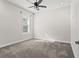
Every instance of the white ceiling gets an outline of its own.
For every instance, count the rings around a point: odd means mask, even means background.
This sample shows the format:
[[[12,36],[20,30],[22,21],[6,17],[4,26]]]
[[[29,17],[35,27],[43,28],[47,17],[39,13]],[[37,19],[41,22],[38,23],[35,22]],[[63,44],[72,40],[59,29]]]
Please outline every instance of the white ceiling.
[[[42,10],[53,9],[58,8],[64,6],[70,5],[72,1],[73,0],[42,0],[44,1],[40,4],[42,5],[46,5],[48,7],[46,8],[39,8]],[[28,8],[28,7],[33,5],[25,0],[7,0],[10,1],[12,3],[13,3],[24,8],[25,9],[29,10],[29,11],[33,12],[36,11],[32,8]],[[28,0],[31,1],[33,2],[33,0]],[[35,1],[36,0],[34,0],[34,1]]]

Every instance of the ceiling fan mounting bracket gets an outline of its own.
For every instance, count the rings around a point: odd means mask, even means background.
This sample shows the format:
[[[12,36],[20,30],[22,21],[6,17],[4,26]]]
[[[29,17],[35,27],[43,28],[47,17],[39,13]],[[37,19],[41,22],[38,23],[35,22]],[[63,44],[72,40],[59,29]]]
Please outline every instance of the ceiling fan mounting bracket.
[[[36,7],[39,6],[37,2],[34,3],[34,4]]]

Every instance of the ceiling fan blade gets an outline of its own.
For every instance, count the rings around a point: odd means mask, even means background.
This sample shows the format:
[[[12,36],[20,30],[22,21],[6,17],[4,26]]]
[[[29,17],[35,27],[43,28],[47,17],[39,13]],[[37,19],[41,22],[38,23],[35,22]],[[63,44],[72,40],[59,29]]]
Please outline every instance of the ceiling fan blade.
[[[47,8],[47,6],[39,5],[39,7]]]
[[[33,6],[29,6],[31,7],[27,7],[30,8],[35,7]]]
[[[36,3],[40,4],[43,0],[40,0]]]
[[[25,0],[28,2],[32,4],[34,4],[34,3],[28,0]]]

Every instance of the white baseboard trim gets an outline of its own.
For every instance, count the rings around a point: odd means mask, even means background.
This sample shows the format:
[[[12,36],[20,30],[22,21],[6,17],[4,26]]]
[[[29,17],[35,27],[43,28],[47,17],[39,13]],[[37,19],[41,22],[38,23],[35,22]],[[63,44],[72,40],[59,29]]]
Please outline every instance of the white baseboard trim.
[[[70,43],[71,45],[71,42],[67,41],[56,40],[48,38],[47,39],[42,37],[34,37],[37,39],[43,40],[47,40],[51,42],[59,42],[66,43]]]
[[[68,43],[72,43],[68,41],[67,41],[55,40],[58,42]]]
[[[6,44],[0,46],[0,48],[1,48],[11,45],[22,42],[27,40],[31,40],[33,38],[30,38],[26,39],[28,38],[24,39],[13,42]],[[41,38],[37,37],[34,37],[37,39],[44,40],[52,42],[61,42],[66,43],[70,43],[72,42],[64,41],[56,40],[52,39],[50,40],[43,38],[39,37]]]
[[[19,43],[27,40],[31,40],[33,38],[30,38],[26,39],[28,38],[24,39],[13,42],[6,44],[0,46],[0,48],[2,48],[8,46]]]
[[[71,43],[72,51],[73,49],[74,58],[78,58],[76,55],[75,49],[74,48],[73,43]]]

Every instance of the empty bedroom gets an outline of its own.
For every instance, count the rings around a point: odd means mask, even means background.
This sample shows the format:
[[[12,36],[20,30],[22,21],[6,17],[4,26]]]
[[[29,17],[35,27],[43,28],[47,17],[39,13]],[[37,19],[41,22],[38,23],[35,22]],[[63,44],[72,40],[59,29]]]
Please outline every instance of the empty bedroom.
[[[0,58],[79,58],[79,19],[79,0],[0,0]]]

